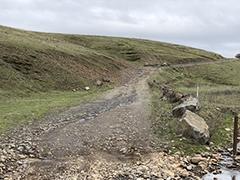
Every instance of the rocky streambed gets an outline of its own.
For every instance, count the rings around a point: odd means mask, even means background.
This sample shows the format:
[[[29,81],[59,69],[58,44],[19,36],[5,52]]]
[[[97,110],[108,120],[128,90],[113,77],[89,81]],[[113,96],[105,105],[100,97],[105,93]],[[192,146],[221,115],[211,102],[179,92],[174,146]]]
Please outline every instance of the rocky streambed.
[[[221,159],[219,163],[218,168],[216,171],[209,173],[203,176],[202,180],[214,180],[212,179],[221,180],[235,180],[240,179],[240,156],[232,157],[231,152],[230,152],[225,151],[221,153]]]

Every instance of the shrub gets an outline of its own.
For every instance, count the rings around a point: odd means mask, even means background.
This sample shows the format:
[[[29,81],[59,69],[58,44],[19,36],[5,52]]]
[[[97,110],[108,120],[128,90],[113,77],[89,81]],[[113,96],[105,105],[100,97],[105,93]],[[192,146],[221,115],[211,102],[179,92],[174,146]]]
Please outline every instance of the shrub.
[[[235,56],[235,57],[239,59],[240,59],[240,53]]]

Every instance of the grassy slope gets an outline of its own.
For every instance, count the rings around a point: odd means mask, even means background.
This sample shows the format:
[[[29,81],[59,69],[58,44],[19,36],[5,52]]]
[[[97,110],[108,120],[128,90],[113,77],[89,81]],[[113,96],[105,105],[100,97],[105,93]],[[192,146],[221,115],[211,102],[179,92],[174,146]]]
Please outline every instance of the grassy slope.
[[[228,145],[231,140],[231,135],[232,131],[226,131],[225,128],[232,128],[232,121],[230,113],[230,110],[240,111],[240,105],[239,103],[240,99],[240,73],[239,75],[240,62],[236,61],[237,62],[228,62],[220,64],[210,65],[204,65],[192,67],[168,69],[161,71],[155,78],[162,83],[169,85],[180,92],[196,94],[196,86],[199,85],[201,91],[199,91],[202,108],[199,114],[204,117],[210,128],[211,140],[214,144],[215,147]],[[205,147],[198,145],[191,141],[182,139],[178,137],[177,119],[173,118],[170,113],[173,105],[165,101],[159,101],[160,94],[158,89],[154,89],[153,102],[153,120],[155,124],[155,131],[158,136],[168,142],[174,140],[170,146],[175,147],[175,151],[180,149],[188,153],[199,151],[206,151]]]
[[[76,95],[71,90],[76,89],[80,90],[89,85],[91,89],[95,89],[94,84],[96,80],[104,77],[111,78],[114,83],[120,82],[120,72],[127,68],[131,69],[146,62],[153,63],[163,63],[161,62],[176,63],[198,61],[208,61],[222,59],[220,55],[197,49],[182,46],[143,40],[120,38],[92,36],[69,35],[31,32],[0,26],[0,109],[0,130],[13,124],[14,120],[19,120],[28,119],[29,114],[34,114],[43,115],[49,108],[43,108],[53,101],[58,102],[49,107],[64,106],[76,101]],[[21,101],[27,102],[30,98],[36,105],[30,103],[16,103]],[[67,98],[67,103],[60,100],[70,96],[69,93],[74,94]],[[52,95],[57,92],[59,95],[52,99]],[[38,98],[44,99],[39,105]],[[79,99],[83,96],[80,92]],[[44,92],[44,97],[40,94]],[[30,116],[34,118],[37,116]]]
[[[199,61],[216,60],[222,57],[221,56],[207,51],[199,50],[182,46],[143,40],[130,39],[106,37],[86,36],[53,34],[30,32],[13,29],[0,26],[0,89],[3,91],[13,91],[20,93],[16,90],[29,91],[33,91],[48,90],[52,89],[57,90],[66,90],[83,87],[92,83],[99,78],[109,76],[117,81],[120,70],[130,67],[136,64],[140,64],[146,62],[164,62],[175,63],[191,61]]]

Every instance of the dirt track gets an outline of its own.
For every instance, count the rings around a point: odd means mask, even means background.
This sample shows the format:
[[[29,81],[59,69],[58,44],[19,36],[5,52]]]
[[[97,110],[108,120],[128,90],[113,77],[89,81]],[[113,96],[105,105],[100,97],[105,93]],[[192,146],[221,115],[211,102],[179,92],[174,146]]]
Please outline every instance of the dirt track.
[[[179,167],[180,158],[167,155],[163,153],[158,153],[153,151],[154,141],[154,137],[151,130],[151,122],[149,117],[151,112],[150,100],[151,96],[148,87],[147,80],[154,71],[152,68],[147,68],[139,73],[126,84],[107,92],[96,101],[74,107],[58,114],[53,114],[46,117],[40,122],[17,130],[13,134],[14,138],[6,139],[7,147],[14,152],[22,152],[18,149],[21,144],[29,144],[30,147],[27,155],[20,162],[20,166],[15,166],[16,170],[8,172],[5,177],[28,179],[134,179],[141,178],[145,175],[145,179],[162,179],[185,173],[186,176],[190,176],[185,170]],[[13,147],[9,146],[9,141],[15,144]],[[177,66],[190,66],[189,64]],[[145,168],[145,170],[139,170],[139,168]],[[201,63],[191,65],[197,65]]]
[[[21,177],[27,179],[41,179],[45,177],[48,179],[58,179],[64,174],[64,170],[59,170],[59,166],[63,169],[68,167],[67,163],[75,161],[79,157],[84,159],[81,163],[80,170],[84,170],[89,164],[92,158],[98,154],[99,159],[103,153],[112,159],[118,158],[129,159],[137,157],[142,153],[150,152],[152,139],[150,117],[150,95],[147,83],[147,79],[152,71],[147,68],[140,72],[126,84],[122,86],[106,92],[102,97],[95,101],[87,104],[71,108],[59,114],[54,114],[47,117],[39,124],[26,127],[25,132],[18,136],[19,142],[23,139],[28,139],[32,142],[38,151],[40,158],[28,158],[24,160],[24,164],[28,167],[21,173]],[[17,172],[15,177],[20,176]]]

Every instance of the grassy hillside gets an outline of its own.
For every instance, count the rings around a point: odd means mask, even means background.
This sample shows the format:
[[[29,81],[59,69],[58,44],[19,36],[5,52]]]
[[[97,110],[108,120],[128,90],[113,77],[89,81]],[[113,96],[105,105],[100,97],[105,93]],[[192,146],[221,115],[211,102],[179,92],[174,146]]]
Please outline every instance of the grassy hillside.
[[[143,40],[107,37],[85,36],[73,35],[55,34],[31,32],[14,29],[0,26],[0,92],[8,93],[13,92],[15,94],[51,90],[61,90],[80,89],[86,85],[93,85],[95,80],[104,77],[110,78],[115,82],[119,81],[118,77],[121,70],[128,68],[132,68],[137,64],[143,64],[144,62],[155,63],[167,62],[172,63],[215,60],[222,58],[220,55],[201,50],[182,46]]]
[[[240,61],[235,61],[231,62],[227,62],[219,64],[205,65],[181,68],[172,68],[163,70],[154,78],[163,84],[167,84],[176,90],[188,94],[196,95],[196,88],[198,84],[200,88],[199,93],[200,102],[203,107],[199,113],[206,121],[209,126],[211,135],[211,140],[213,143],[213,147],[229,145],[232,139],[231,137],[232,131],[227,129],[232,129],[233,125],[232,118],[230,111],[232,110],[238,112],[240,111],[240,76],[239,71],[240,65]],[[171,142],[169,147],[174,147],[175,152],[176,151],[184,149],[188,153],[199,151],[206,151],[205,147],[196,144],[186,139],[184,139],[178,136],[178,121],[169,113],[174,105],[167,102],[159,100],[161,95],[158,89],[153,89],[153,119],[155,132],[161,140]]]
[[[38,118],[51,109],[71,105],[89,97],[89,93],[92,96],[106,89],[106,87],[100,88],[95,87],[96,80],[104,78],[109,78],[112,82],[111,86],[121,81],[122,72],[126,72],[131,71],[135,68],[142,65],[146,62],[151,63],[161,63],[165,62],[172,63],[180,63],[198,61],[214,61],[222,58],[220,55],[197,49],[176,45],[145,40],[92,36],[68,35],[60,34],[42,33],[26,31],[0,26],[0,131],[30,119],[34,119]],[[91,92],[88,93],[80,91],[86,86],[90,86]],[[71,92],[76,88],[79,92]]]

